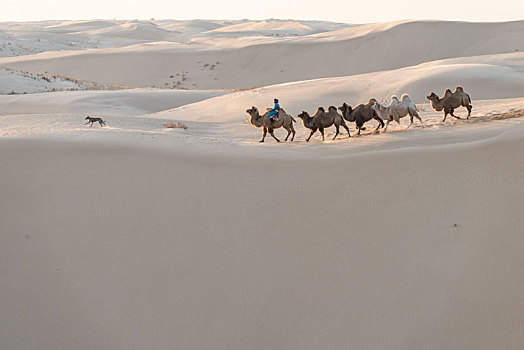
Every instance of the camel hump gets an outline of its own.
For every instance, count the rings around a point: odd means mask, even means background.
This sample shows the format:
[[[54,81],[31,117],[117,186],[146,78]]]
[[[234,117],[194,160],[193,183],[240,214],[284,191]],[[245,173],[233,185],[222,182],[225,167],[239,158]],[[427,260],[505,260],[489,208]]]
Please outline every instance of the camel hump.
[[[343,111],[346,110],[350,112],[352,111],[352,107],[351,106],[344,102],[343,103],[341,107],[339,107],[339,110]]]
[[[318,107],[317,112],[319,111],[324,112],[325,112],[324,108],[322,107]]]
[[[402,101],[411,102],[412,102],[410,96],[407,94],[403,94],[401,98]]]
[[[337,109],[335,106],[332,105],[328,107],[329,112],[330,111],[333,111],[333,109],[336,113]]]
[[[456,87],[455,91],[458,92],[463,92],[464,91],[462,86],[456,86]]]
[[[283,108],[280,108],[279,110],[279,114],[281,111],[282,113],[287,114]]]
[[[397,96],[396,95],[392,95],[391,98],[392,101],[399,101]]]

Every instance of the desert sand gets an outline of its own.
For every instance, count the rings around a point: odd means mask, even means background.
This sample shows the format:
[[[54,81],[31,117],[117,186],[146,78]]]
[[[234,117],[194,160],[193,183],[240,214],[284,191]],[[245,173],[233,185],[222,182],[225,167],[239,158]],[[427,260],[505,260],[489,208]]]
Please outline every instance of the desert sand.
[[[524,22],[488,23],[408,21],[359,25],[316,21],[273,20],[259,21],[126,21],[95,20],[0,23],[0,235],[0,349],[400,349],[521,350],[524,344],[524,246],[523,231],[524,111]],[[327,130],[325,143],[318,134],[305,143],[309,131],[297,121],[295,142],[259,141],[263,132],[249,124],[245,110],[253,105],[264,111],[276,96],[292,117],[305,110],[313,114],[318,106],[365,103],[371,97],[388,104],[391,95],[411,94],[426,126],[391,123],[387,132],[373,132],[377,121],[370,121],[360,137],[350,122],[351,139],[344,132],[333,142],[334,129]],[[473,100],[473,115],[467,120],[465,107],[455,111],[462,119],[447,118],[430,107],[425,95],[462,85]],[[86,115],[103,117],[108,126],[84,126]],[[426,40],[436,34],[458,41],[444,51],[441,39]],[[164,128],[168,122],[183,122],[188,130]],[[280,129],[274,133],[282,139],[286,133]]]

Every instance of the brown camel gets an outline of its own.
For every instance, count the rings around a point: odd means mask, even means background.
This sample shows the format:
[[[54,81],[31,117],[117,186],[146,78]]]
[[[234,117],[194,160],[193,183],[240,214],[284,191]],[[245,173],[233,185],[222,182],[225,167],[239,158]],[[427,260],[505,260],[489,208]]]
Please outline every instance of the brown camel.
[[[263,127],[263,138],[259,141],[263,143],[268,131],[276,141],[281,142],[274,134],[274,130],[283,127],[288,131],[285,141],[287,141],[289,136],[292,134],[291,141],[293,141],[296,132],[295,132],[293,124],[296,120],[290,115],[289,115],[281,108],[278,113],[278,120],[273,122],[269,119],[269,111],[262,115],[260,115],[258,109],[252,105],[251,109],[247,109],[246,111],[250,116],[250,123],[256,127]]]
[[[465,92],[461,86],[457,86],[454,92],[449,89],[447,89],[443,97],[441,99],[433,92],[427,97],[431,102],[432,107],[437,111],[441,111],[444,110],[444,117],[443,122],[445,121],[448,114],[458,119],[461,118],[454,115],[454,109],[462,106],[467,108],[468,112],[467,120],[470,117],[472,109],[471,100],[469,95]]]
[[[377,103],[376,99],[370,99],[367,104],[360,104],[354,109],[350,106],[345,103],[340,107],[338,108],[342,113],[343,118],[350,122],[355,122],[358,130],[358,135],[360,135],[361,130],[365,130],[364,123],[369,121],[372,119],[378,120],[379,124],[375,130],[375,131],[385,126],[383,120],[381,119],[373,108],[373,106]]]
[[[322,136],[322,140],[325,141],[324,133],[324,129],[333,125],[335,126],[336,130],[335,137],[334,135],[333,140],[338,136],[340,125],[347,130],[349,138],[351,136],[349,130],[342,117],[337,111],[336,107],[330,106],[327,113],[325,111],[323,107],[319,107],[317,111],[312,118],[305,110],[297,116],[302,119],[304,126],[312,131],[306,141],[309,141],[313,134],[318,130],[319,130]]]

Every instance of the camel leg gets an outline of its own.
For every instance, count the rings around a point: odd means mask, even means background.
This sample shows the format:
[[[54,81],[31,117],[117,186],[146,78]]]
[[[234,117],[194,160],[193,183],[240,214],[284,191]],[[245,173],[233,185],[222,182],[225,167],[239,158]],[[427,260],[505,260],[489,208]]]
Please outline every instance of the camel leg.
[[[461,119],[461,118],[455,115],[454,114],[454,109],[451,109],[450,112],[451,116],[455,117],[457,119]]]
[[[309,142],[312,136],[316,131],[316,129],[312,129],[310,134],[308,138],[307,137],[306,141]]]
[[[342,125],[346,130],[348,134],[348,137],[351,137],[349,130],[349,129],[346,124],[342,124]]]
[[[296,133],[293,126],[293,122],[291,121],[290,125],[285,129],[288,130],[288,135],[286,137],[285,141],[287,141],[289,136],[292,135],[290,141],[293,141],[295,134]]]
[[[94,126],[93,125],[93,122],[92,121],[90,127]]]
[[[413,122],[413,116],[410,112],[410,123],[408,127],[406,128],[408,129],[412,126]]]
[[[290,128],[285,130],[289,131],[288,132],[287,137],[286,135],[285,141],[287,141],[289,136],[290,136],[291,132],[291,129]]]
[[[377,118],[374,119],[376,120],[380,123],[379,124],[375,130],[376,131],[377,131],[381,128],[385,126],[384,122],[381,120],[383,119]]]
[[[469,119],[471,114],[472,109],[472,105],[467,105],[466,107],[468,111],[468,114],[467,119]]]
[[[360,135],[361,131],[361,128],[360,127],[356,127],[358,128],[358,132],[357,135]]]
[[[424,125],[421,118],[418,114],[419,113],[415,114],[415,116],[419,121],[422,127],[423,129],[424,127]]]
[[[322,136],[322,141],[325,141],[324,133],[324,129],[323,128],[319,128],[319,130]]]
[[[381,124],[381,128],[384,128],[385,126],[385,125],[384,121],[380,118],[378,118],[379,123]]]
[[[445,122],[446,119],[448,114],[448,112],[445,108],[444,113],[444,117],[442,122]]]
[[[339,133],[339,126],[337,125],[335,125],[336,130],[336,134],[334,135],[333,139],[334,141]]]
[[[418,112],[413,112],[411,123],[413,123],[413,117],[417,118],[419,121],[423,129],[424,127],[424,126],[420,116],[419,116]]]
[[[387,128],[390,122],[390,120],[387,120],[385,125],[384,132],[388,131],[387,130]]]
[[[278,142],[279,142],[281,141],[277,138],[276,137],[274,134],[274,130],[272,129],[270,129],[268,130],[271,136]]]
[[[258,141],[260,142],[264,142],[267,132],[267,128],[265,127],[263,127],[263,136],[262,140]]]

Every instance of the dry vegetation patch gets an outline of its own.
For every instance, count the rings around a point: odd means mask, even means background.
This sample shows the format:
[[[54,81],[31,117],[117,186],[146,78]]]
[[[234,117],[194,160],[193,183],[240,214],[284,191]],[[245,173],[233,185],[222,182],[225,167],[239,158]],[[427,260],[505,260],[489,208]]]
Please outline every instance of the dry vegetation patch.
[[[175,122],[177,123],[171,122],[168,123],[163,125],[167,128],[180,128],[186,130],[188,127],[184,124],[180,122]]]

